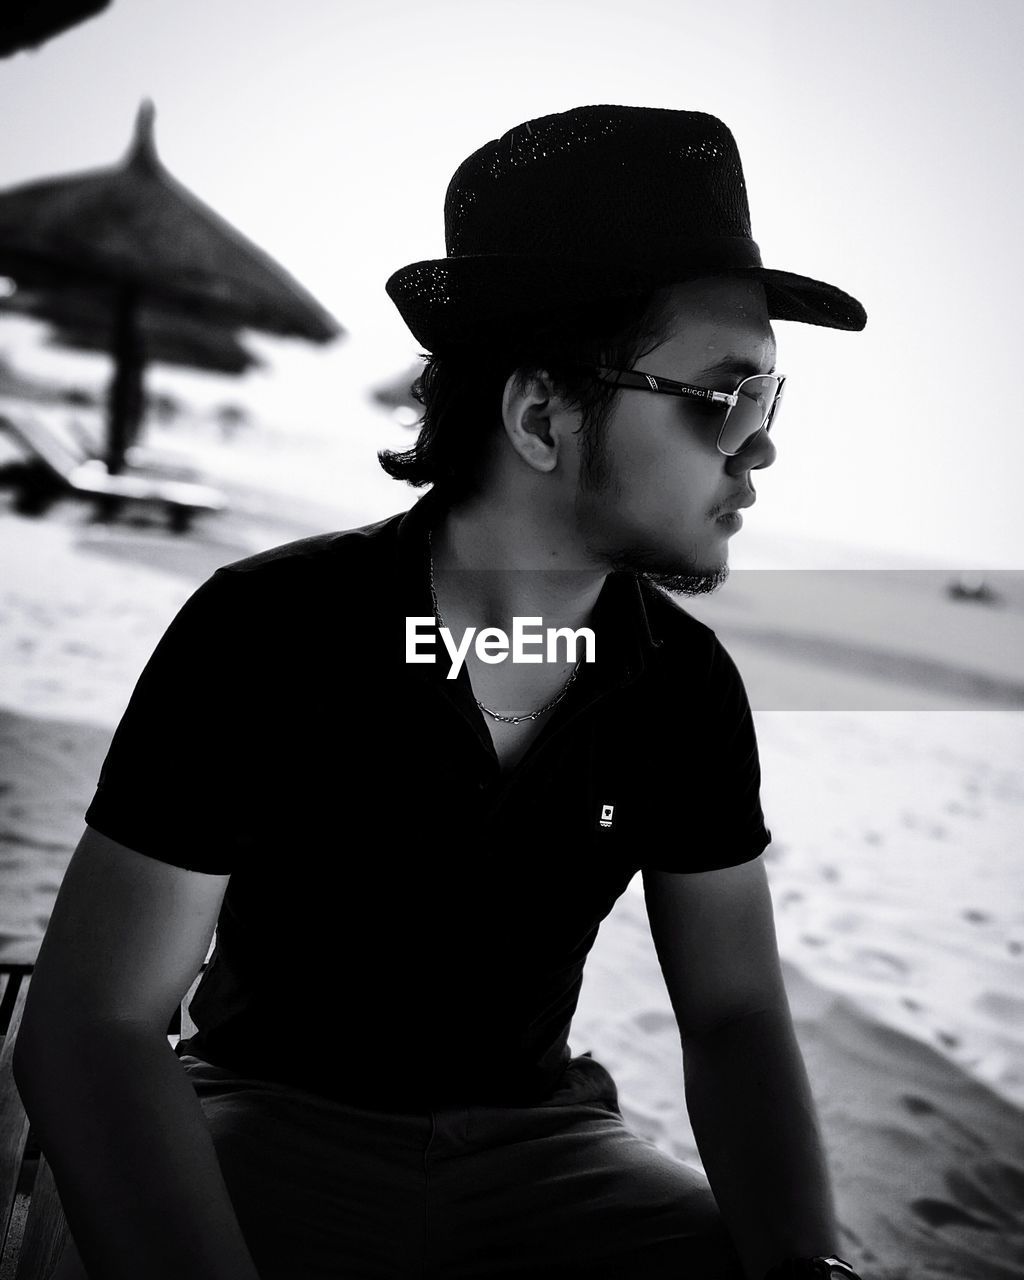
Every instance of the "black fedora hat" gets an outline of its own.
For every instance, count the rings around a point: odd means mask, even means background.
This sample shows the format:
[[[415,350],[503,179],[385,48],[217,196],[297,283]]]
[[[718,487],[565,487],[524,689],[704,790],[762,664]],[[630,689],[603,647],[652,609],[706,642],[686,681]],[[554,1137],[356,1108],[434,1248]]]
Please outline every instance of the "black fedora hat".
[[[448,187],[444,213],[447,257],[409,265],[392,274],[385,287],[416,339],[427,350],[470,341],[532,313],[710,275],[748,278],[764,284],[770,317],[848,330],[862,330],[867,316],[860,302],[833,285],[762,265],[759,248],[752,238],[746,189],[737,146],[729,129],[712,114],[670,109],[595,104],[528,121],[478,149],[459,166]]]

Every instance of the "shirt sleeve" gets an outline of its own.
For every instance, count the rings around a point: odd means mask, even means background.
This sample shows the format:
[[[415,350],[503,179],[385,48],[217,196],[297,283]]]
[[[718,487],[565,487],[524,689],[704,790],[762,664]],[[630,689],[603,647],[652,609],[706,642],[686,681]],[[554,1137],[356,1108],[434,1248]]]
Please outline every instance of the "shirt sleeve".
[[[237,575],[219,570],[187,600],[159,642],[142,673],[111,741],[85,821],[95,830],[140,853],[182,868],[217,874],[231,873],[237,861],[235,838],[248,733],[244,673],[248,646],[252,640],[240,618]]]
[[[698,691],[685,712],[673,718],[673,726],[662,745],[661,758],[670,764],[664,783],[666,796],[687,797],[672,828],[648,849],[639,864],[644,869],[672,871],[703,871],[738,865],[756,858],[772,840],[766,826],[760,800],[761,771],[754,723],[747,695],[738,667],[715,635],[702,689]]]

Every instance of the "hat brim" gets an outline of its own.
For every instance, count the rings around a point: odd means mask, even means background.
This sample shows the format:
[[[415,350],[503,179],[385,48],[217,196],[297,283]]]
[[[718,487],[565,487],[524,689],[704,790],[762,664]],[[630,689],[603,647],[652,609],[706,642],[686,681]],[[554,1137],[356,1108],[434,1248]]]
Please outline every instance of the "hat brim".
[[[478,255],[422,261],[398,270],[387,280],[386,289],[418,343],[427,350],[477,341],[529,316],[606,297],[624,296],[695,278],[726,277],[749,279],[764,284],[769,317],[849,331],[863,330],[867,312],[859,301],[833,285],[797,274],[759,266],[725,267],[660,264],[655,267],[632,264],[490,255]]]

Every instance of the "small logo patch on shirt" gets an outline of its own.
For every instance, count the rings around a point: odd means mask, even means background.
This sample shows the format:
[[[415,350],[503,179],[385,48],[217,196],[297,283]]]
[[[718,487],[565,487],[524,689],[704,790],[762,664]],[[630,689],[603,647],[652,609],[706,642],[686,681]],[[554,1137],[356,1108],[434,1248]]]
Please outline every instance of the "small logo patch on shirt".
[[[603,828],[612,828],[614,820],[614,805],[608,804],[601,805],[601,811],[599,821],[599,825]]]

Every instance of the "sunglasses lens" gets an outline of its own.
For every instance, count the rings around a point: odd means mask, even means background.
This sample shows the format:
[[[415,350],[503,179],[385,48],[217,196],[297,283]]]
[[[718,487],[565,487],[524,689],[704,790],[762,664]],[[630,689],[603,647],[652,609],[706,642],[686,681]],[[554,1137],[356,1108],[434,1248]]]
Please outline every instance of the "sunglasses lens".
[[[770,428],[778,410],[780,379],[773,375],[757,375],[743,381],[737,390],[737,404],[731,409],[718,441],[719,448],[726,453],[732,455],[740,452],[764,426]]]

